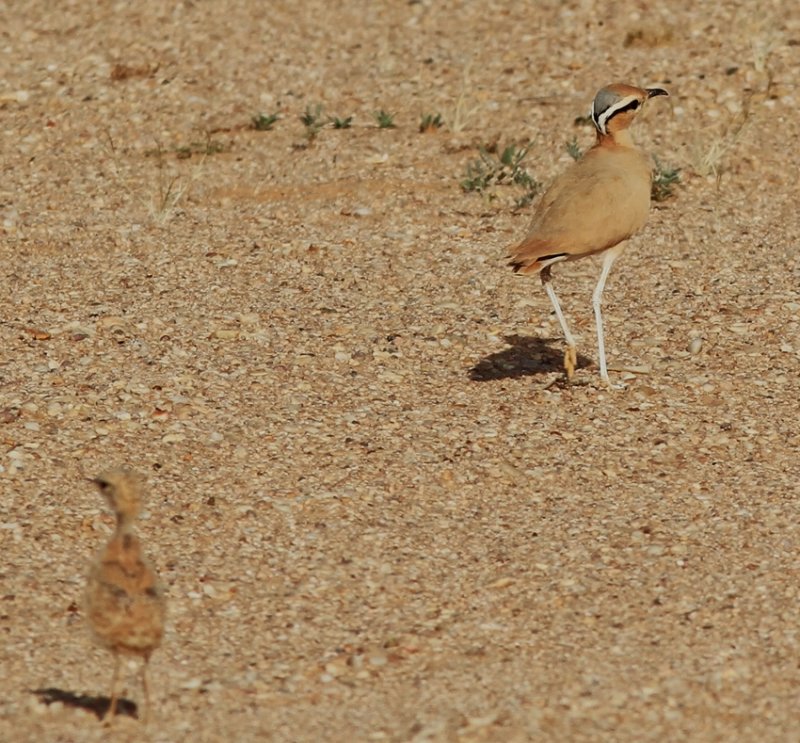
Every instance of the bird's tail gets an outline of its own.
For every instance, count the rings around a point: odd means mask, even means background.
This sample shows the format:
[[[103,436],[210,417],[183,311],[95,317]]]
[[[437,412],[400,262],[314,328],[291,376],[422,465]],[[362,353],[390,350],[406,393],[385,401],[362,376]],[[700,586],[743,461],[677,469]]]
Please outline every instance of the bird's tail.
[[[508,265],[512,267],[515,273],[530,274],[535,274],[550,265],[567,259],[567,253],[552,253],[553,247],[550,242],[535,240],[526,240],[512,249],[506,257],[509,261]]]

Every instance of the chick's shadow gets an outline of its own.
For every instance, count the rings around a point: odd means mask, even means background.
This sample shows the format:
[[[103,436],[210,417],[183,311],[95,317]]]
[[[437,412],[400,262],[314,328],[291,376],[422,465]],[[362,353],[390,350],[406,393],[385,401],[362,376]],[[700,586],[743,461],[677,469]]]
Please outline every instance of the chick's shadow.
[[[100,721],[104,718],[110,707],[110,696],[96,696],[84,694],[77,694],[73,692],[51,687],[32,690],[32,693],[36,695],[43,704],[49,705],[59,701],[66,707],[83,709],[94,713]],[[127,715],[134,718],[138,718],[138,710],[135,702],[120,697],[117,701],[117,715]]]
[[[510,335],[503,338],[509,347],[484,357],[469,370],[468,375],[471,380],[481,382],[505,379],[510,379],[556,372],[564,372],[564,353],[563,340],[559,340],[517,335]],[[592,360],[578,353],[576,368],[591,366]]]

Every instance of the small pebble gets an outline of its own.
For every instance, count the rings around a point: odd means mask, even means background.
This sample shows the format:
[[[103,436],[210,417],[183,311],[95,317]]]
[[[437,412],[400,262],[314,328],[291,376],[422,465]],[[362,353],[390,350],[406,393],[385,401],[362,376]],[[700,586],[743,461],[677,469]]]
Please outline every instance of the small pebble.
[[[702,348],[703,341],[700,337],[696,337],[691,339],[687,347],[688,352],[694,355],[698,354]]]

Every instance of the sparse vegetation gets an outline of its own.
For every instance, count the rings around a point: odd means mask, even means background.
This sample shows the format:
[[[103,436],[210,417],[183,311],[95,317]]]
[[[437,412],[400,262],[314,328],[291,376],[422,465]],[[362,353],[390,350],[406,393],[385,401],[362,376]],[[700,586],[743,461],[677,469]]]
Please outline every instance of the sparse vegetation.
[[[583,152],[579,146],[577,142],[577,138],[573,136],[572,140],[568,141],[565,146],[568,153],[573,159],[573,160],[577,161],[583,156]]]
[[[523,189],[522,195],[516,199],[514,206],[518,209],[529,205],[539,190],[541,186],[522,164],[528,152],[529,146],[508,145],[498,156],[496,148],[479,148],[480,157],[467,165],[465,176],[460,183],[465,192],[476,192],[486,194],[490,200],[496,197],[490,188],[500,185],[514,185]]]
[[[193,142],[188,145],[179,146],[174,149],[177,159],[187,159],[195,155],[207,156],[222,153],[228,151],[230,147],[217,140],[212,139],[208,134],[204,142]]]
[[[451,110],[446,112],[445,121],[449,130],[454,133],[459,133],[466,129],[469,121],[479,109],[479,105],[475,101],[471,92],[474,89],[470,81],[470,69],[471,65],[467,64],[463,72],[458,95]]]
[[[419,128],[419,133],[428,133],[433,132],[442,127],[444,124],[441,114],[438,113],[434,114],[426,114],[421,117]]]
[[[188,159],[196,155],[200,155],[204,157],[229,151],[231,147],[230,143],[226,144],[212,138],[210,134],[207,134],[205,141],[199,142],[195,141],[187,145],[179,145],[174,147],[169,150],[178,159]],[[154,148],[149,149],[144,152],[146,157],[155,157],[160,161],[164,159],[165,149],[159,144]]]
[[[181,176],[177,174],[171,176],[167,174],[167,165],[164,150],[160,143],[157,143],[155,148],[147,153],[155,157],[156,161],[157,175],[156,193],[153,198],[149,209],[157,222],[167,222],[177,207],[178,203],[188,190],[190,182],[181,182]]]
[[[655,201],[659,202],[667,200],[674,195],[674,187],[680,183],[680,168],[672,168],[664,166],[658,159],[654,157],[655,165],[655,169],[651,189],[651,198]]]
[[[315,139],[319,132],[323,127],[325,123],[322,118],[323,108],[321,104],[316,104],[312,107],[310,104],[306,106],[305,112],[299,117],[305,128],[305,135],[307,140],[311,142]]]
[[[686,154],[689,167],[697,174],[704,177],[713,176],[719,186],[723,175],[730,166],[730,155],[742,138],[759,104],[772,97],[775,80],[771,58],[777,43],[771,17],[765,16],[762,20],[753,23],[751,39],[752,57],[752,69],[756,77],[756,83],[742,94],[739,110],[730,114],[727,119],[714,125],[695,135],[694,141],[689,144]],[[726,74],[735,74],[740,69],[736,66],[726,69]]]
[[[374,113],[374,114],[378,127],[382,129],[395,128],[394,115],[382,109]]]
[[[260,113],[251,117],[251,127],[257,131],[266,131],[271,130],[273,126],[280,118],[277,113],[267,114]]]
[[[345,118],[334,117],[330,117],[329,120],[331,124],[334,129],[347,129],[351,128],[353,117],[352,115]]]
[[[718,129],[708,136],[700,139],[701,134],[688,149],[688,159],[691,169],[699,175],[704,177],[713,176],[719,184],[723,174],[728,166],[727,160],[730,153],[737,144],[750,117],[750,101],[747,97],[743,102],[743,109],[726,123],[722,129]]]

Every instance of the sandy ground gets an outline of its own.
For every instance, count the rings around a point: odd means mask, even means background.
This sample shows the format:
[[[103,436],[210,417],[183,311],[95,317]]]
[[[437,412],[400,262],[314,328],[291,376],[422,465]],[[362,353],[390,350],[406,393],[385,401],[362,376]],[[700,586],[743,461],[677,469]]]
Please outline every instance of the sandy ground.
[[[195,2],[167,3],[0,3],[0,263],[4,288],[0,308],[0,546],[0,739],[11,741],[799,741],[800,727],[797,474],[800,330],[798,187],[800,20],[781,3],[675,1],[650,12],[639,2]],[[530,143],[527,170],[544,185],[571,162],[564,144],[591,145],[592,129],[575,123],[601,85],[617,80],[668,87],[636,124],[637,143],[682,173],[674,197],[655,205],[648,226],[616,264],[605,294],[606,333],[612,376],[628,388],[609,392],[598,385],[590,295],[600,264],[592,259],[556,269],[556,287],[579,339],[582,367],[569,387],[559,382],[563,342],[539,282],[511,275],[503,252],[524,234],[533,208],[513,209],[520,189],[502,185],[481,196],[458,186],[480,146]],[[148,506],[139,529],[169,591],[169,627],[150,669],[155,704],[149,726],[122,714],[111,733],[93,715],[108,693],[113,661],[90,639],[80,602],[88,563],[110,534],[112,519],[86,477],[117,463],[134,466],[148,479]],[[299,116],[320,104],[323,118],[354,116],[349,129],[326,126],[310,138]],[[126,669],[127,712],[143,698],[134,667]],[[438,113],[445,126],[422,135],[420,116]],[[271,131],[254,131],[251,117],[278,113]],[[395,129],[376,126],[379,109],[394,115]]]

